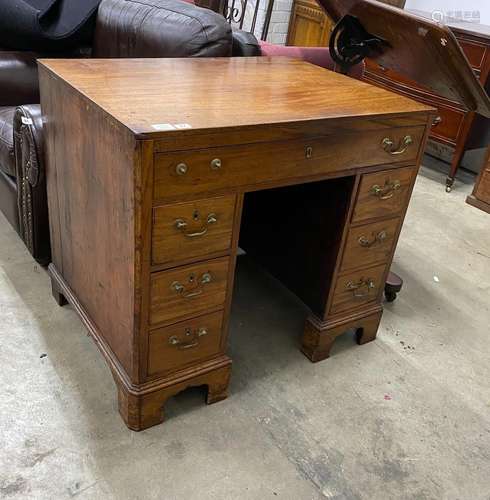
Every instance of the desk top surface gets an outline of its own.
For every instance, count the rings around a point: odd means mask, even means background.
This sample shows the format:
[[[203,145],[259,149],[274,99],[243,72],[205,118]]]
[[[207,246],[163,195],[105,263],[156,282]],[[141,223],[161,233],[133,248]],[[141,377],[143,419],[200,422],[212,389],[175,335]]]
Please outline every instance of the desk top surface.
[[[42,60],[39,66],[65,81],[135,134],[143,138],[155,138],[175,133],[190,131],[252,126],[260,124],[280,124],[316,120],[385,117],[414,113],[427,113],[431,108],[399,95],[301,61],[285,58],[257,57],[253,58],[163,59],[128,59]]]

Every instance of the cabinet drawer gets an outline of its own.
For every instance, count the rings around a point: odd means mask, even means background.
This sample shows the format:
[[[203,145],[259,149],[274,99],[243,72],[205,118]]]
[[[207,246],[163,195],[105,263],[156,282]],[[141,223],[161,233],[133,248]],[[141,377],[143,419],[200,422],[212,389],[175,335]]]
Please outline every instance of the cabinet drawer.
[[[221,258],[193,265],[181,267],[163,272],[154,273],[151,278],[151,298],[150,321],[151,325],[178,319],[190,315],[197,315],[213,307],[218,307],[224,304],[226,296],[229,262],[229,258]]]
[[[427,89],[422,86],[417,82],[410,78],[392,69],[386,68],[371,60],[366,59],[366,71],[363,79],[369,82],[373,81],[377,85],[382,85],[383,87],[396,92],[400,92],[416,100],[419,92],[427,93]]]
[[[216,252],[230,250],[235,209],[236,196],[224,196],[214,198],[161,206],[154,209],[153,220],[152,251],[152,260],[154,264],[159,264],[187,259]]]
[[[457,39],[462,48],[465,54],[469,61],[472,68],[477,70],[481,70],[485,58],[487,47],[481,44],[476,43],[465,40]]]
[[[383,277],[386,269],[386,265],[380,265],[380,266],[365,270],[355,272],[339,277],[335,287],[333,300],[330,310],[330,314],[335,314],[346,310],[355,309],[376,300],[380,292],[384,287]]]
[[[430,132],[431,136],[439,137],[445,139],[447,139],[455,143],[459,136],[465,116],[464,112],[452,109],[439,105],[438,108],[438,113]]]
[[[361,181],[353,217],[353,222],[357,222],[374,218],[400,214],[406,206],[410,190],[412,179],[416,172],[416,167],[405,167],[407,168],[394,169],[363,175]]]
[[[305,139],[206,149],[173,153],[159,153],[155,155],[154,194],[155,199],[227,188],[253,185],[269,181],[284,180],[290,178],[326,174],[352,167],[370,166],[390,163],[394,161],[415,161],[424,135],[425,127],[401,127],[359,132],[346,131],[341,134]],[[385,139],[391,141],[393,151],[407,136],[413,140],[404,153],[394,156],[389,151],[390,147],[383,143]]]
[[[178,369],[213,356],[219,354],[220,350],[223,316],[223,311],[205,315],[170,326],[152,331],[149,338],[148,369],[149,375]]]
[[[392,251],[399,225],[400,219],[396,218],[380,222],[354,227],[350,229],[344,252],[341,271],[372,265],[378,263],[385,263],[389,258]]]

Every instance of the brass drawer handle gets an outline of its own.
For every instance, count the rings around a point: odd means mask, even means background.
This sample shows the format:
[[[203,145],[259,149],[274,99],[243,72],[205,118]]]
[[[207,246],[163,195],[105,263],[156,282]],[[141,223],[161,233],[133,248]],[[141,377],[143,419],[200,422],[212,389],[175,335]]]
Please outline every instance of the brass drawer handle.
[[[414,141],[410,135],[406,135],[396,148],[393,141],[389,138],[384,138],[382,142],[383,148],[386,152],[394,156],[403,154],[407,151],[409,146],[413,144]]]
[[[387,180],[385,183],[384,187],[377,185],[373,185],[371,189],[371,193],[375,196],[382,200],[387,200],[393,197],[396,191],[398,191],[401,187],[400,181],[396,180],[392,182]]]
[[[184,337],[184,340],[180,339],[176,336],[171,336],[168,340],[169,344],[176,347],[180,350],[185,350],[193,348],[198,346],[200,337],[207,335],[208,331],[206,327],[202,327],[194,332],[189,328],[186,329]]]
[[[433,121],[432,126],[434,127],[440,124],[443,120],[441,116],[437,116]]]
[[[185,298],[193,298],[203,294],[204,290],[203,287],[208,284],[212,282],[212,277],[211,273],[207,272],[201,275],[200,279],[196,281],[196,276],[193,274],[191,274],[188,279],[188,283],[192,286],[190,290],[186,290],[186,286],[178,281],[174,281],[171,285],[171,289]]]
[[[178,219],[174,222],[176,229],[180,230],[187,237],[192,238],[201,236],[207,233],[208,229],[208,226],[216,223],[218,219],[214,213],[210,213],[207,217],[205,224],[198,231],[192,232],[187,232],[187,227],[188,225],[186,221],[182,219]]]
[[[379,244],[383,243],[386,239],[387,235],[386,231],[383,230],[376,234],[372,233],[373,235],[373,239],[371,240],[364,236],[362,236],[358,239],[359,245],[365,248],[369,248],[375,245],[375,244]]]
[[[371,290],[375,289],[375,282],[370,278],[366,279],[362,278],[359,282],[355,282],[349,281],[346,286],[348,290],[353,292],[353,296],[356,298],[364,298],[370,295]]]

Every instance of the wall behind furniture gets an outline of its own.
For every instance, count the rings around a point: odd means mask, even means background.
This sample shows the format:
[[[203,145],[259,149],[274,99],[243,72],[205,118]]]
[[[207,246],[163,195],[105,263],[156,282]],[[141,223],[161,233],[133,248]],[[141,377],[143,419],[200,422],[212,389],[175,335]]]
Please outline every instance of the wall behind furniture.
[[[461,12],[463,16],[466,13],[478,11],[481,23],[490,25],[490,4],[489,0],[410,0],[406,1],[405,9],[416,9],[430,12],[433,11],[440,11],[446,13],[444,14],[454,16],[454,13]]]
[[[271,18],[267,40],[272,43],[284,45],[286,41],[291,13],[293,2],[293,0],[276,0]]]

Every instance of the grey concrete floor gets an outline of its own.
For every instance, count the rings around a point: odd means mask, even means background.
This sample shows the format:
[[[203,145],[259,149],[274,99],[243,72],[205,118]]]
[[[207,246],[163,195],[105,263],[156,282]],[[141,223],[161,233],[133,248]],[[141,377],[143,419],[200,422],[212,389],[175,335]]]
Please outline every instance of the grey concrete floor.
[[[405,278],[405,288],[395,303],[386,305],[377,341],[358,347],[349,333],[337,340],[331,359],[313,365],[297,350],[306,312],[298,301],[244,257],[240,262],[234,299],[229,352],[234,361],[230,398],[217,404],[205,407],[200,389],[183,392],[168,403],[166,423],[138,434],[127,430],[117,413],[113,378],[71,307],[59,308],[51,298],[47,272],[36,266],[4,219],[0,219],[0,388],[0,497],[10,499],[228,499],[431,499],[490,500],[490,216],[464,204],[472,184],[459,182],[451,195],[444,193],[443,174],[425,168],[419,176],[393,267]]]

